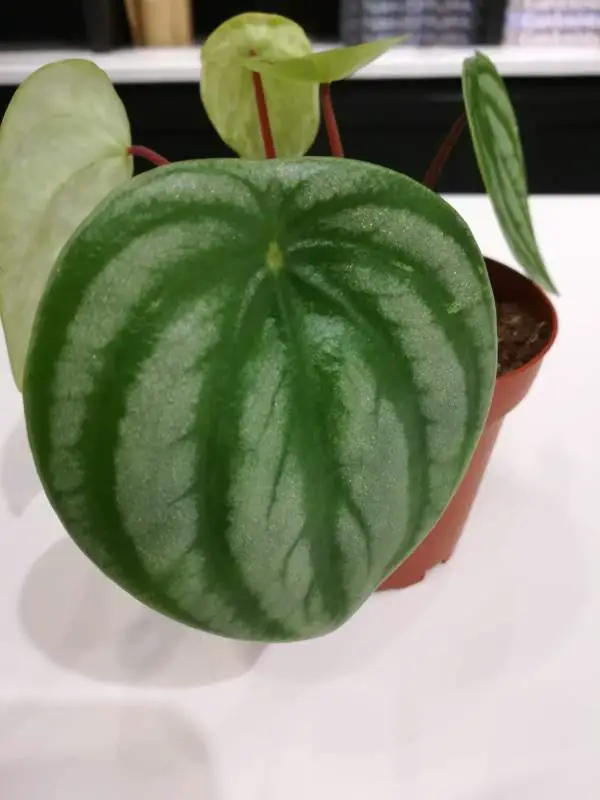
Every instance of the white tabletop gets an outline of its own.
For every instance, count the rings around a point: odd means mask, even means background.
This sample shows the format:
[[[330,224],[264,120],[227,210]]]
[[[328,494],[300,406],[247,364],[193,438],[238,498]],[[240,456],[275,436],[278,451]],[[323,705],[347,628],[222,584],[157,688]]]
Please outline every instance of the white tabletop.
[[[66,538],[39,489],[26,447],[20,396],[13,390],[4,351],[0,358],[0,797],[5,800],[437,800],[596,800],[600,795],[600,525],[598,519],[600,423],[600,313],[600,257],[596,236],[600,221],[599,198],[536,198],[533,217],[559,289],[560,336],[529,397],[506,423],[469,526],[453,561],[410,590],[374,596],[350,623],[333,635],[309,643],[263,647],[201,635],[144,609],[97,573]],[[451,198],[474,229],[487,255],[509,258],[485,198]]]
[[[32,72],[45,64],[67,58],[84,58],[93,60],[117,83],[197,83],[201,73],[199,44],[188,47],[151,47],[125,48],[102,53],[86,50],[64,49],[0,50],[0,85],[17,85]],[[600,50],[597,46],[581,45],[502,45],[477,47],[492,59],[504,77],[579,77],[600,75]],[[390,50],[351,77],[359,79],[416,79],[455,78],[460,77],[463,61],[474,53],[475,47],[416,47],[407,45]],[[340,44],[333,42],[313,45],[316,50],[326,49]]]

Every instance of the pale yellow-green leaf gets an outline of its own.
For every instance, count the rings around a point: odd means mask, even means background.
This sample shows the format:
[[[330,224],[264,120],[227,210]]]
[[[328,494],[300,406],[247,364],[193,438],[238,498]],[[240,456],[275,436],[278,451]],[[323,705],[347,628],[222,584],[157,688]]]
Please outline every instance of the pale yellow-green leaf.
[[[21,388],[25,358],[38,304],[57,256],[76,228],[111,190],[131,176],[132,164],[127,152],[130,142],[129,124],[123,105],[105,73],[90,61],[70,59],[48,65],[33,73],[15,92],[0,127],[0,311],[13,374],[17,386]]]
[[[339,47],[299,57],[275,60],[261,59],[254,69],[265,77],[288,78],[298,82],[327,83],[342,80],[363,68],[403,41],[407,37],[392,37],[347,47]],[[252,61],[248,59],[247,66],[252,69]]]
[[[245,158],[261,159],[265,157],[264,145],[260,129],[251,72],[246,65],[249,58],[270,61],[301,56],[311,53],[311,45],[303,29],[292,21],[278,15],[259,13],[240,14],[225,22],[208,37],[201,50],[202,71],[200,87],[202,101],[210,120],[220,137],[239,155]],[[263,83],[276,152],[279,157],[293,157],[305,154],[314,142],[320,122],[318,85],[303,85],[273,76],[264,76]]]

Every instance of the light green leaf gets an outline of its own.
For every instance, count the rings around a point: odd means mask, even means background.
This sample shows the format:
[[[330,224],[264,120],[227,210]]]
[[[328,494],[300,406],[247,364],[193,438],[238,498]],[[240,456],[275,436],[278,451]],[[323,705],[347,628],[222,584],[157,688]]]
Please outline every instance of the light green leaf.
[[[258,13],[249,13],[237,16],[224,23],[208,37],[201,50],[202,69],[200,87],[202,101],[211,122],[224,142],[243,158],[263,159],[265,155],[259,124],[251,72],[246,67],[247,60],[254,54],[257,59],[276,60],[281,58],[302,56],[311,52],[311,45],[302,28],[292,21],[277,15]],[[293,157],[305,154],[314,142],[320,122],[318,85],[293,84],[277,77],[267,76],[263,81],[270,122],[278,157]]]
[[[495,308],[483,258],[465,222],[445,201],[409,178],[378,166],[339,158],[259,161],[232,159],[174,164],[138,177],[112,194],[88,219],[64,249],[41,302],[27,362],[24,402],[30,444],[46,493],[69,534],[102,571],[142,602],[187,624],[230,637],[273,641],[303,639],[324,634],[345,622],[385,578],[422,541],[449,502],[469,462],[488,413],[497,366]]]
[[[529,277],[551,292],[557,292],[543,261],[536,239],[529,208],[527,180],[525,163],[516,116],[503,80],[490,59],[480,52],[464,62],[462,76],[464,100],[473,144],[482,179],[507,242],[517,260]]]
[[[310,82],[320,84],[343,80],[378,58],[387,51],[401,43],[406,37],[402,36],[382,39],[353,46],[335,48],[299,57],[270,60],[266,58],[250,59],[246,62],[249,69],[254,69],[264,76],[292,79],[301,82]]]
[[[130,144],[129,123],[121,102],[105,73],[89,61],[73,59],[48,65],[35,72],[16,90],[0,127],[0,309],[13,375],[17,386],[21,388],[24,363],[35,313],[49,274],[62,247],[77,227],[97,204],[116,186],[131,176],[132,165],[126,151]]]

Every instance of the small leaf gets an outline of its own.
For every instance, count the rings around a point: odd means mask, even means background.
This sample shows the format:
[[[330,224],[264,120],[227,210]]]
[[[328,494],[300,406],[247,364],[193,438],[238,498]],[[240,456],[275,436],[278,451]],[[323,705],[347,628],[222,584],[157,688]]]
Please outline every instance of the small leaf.
[[[551,292],[557,292],[543,261],[536,239],[529,209],[527,180],[525,163],[516,116],[503,80],[488,57],[479,52],[464,62],[462,78],[464,100],[473,144],[483,182],[489,195],[501,228],[514,256],[530,278]]]
[[[264,76],[286,78],[301,82],[328,83],[344,79],[370,63],[407,38],[402,36],[382,39],[353,46],[335,48],[299,57],[283,59],[272,61],[261,59],[257,65],[249,59],[246,64],[250,69],[254,69]]]
[[[90,61],[74,59],[50,64],[35,72],[17,89],[5,114],[0,130],[0,309],[15,383],[21,388],[24,363],[35,313],[50,272],[60,251],[75,229],[111,190],[131,176],[132,165],[126,151],[130,143],[129,123],[121,101],[105,73]]]
[[[201,50],[202,70],[200,88],[202,101],[211,122],[224,142],[243,158],[261,159],[265,157],[264,146],[260,130],[252,76],[246,65],[248,59],[255,56],[258,64],[262,58],[268,61],[301,56],[311,52],[311,45],[302,28],[292,21],[278,15],[259,13],[249,13],[239,15],[225,22],[208,37]],[[270,123],[274,138],[276,152],[279,157],[293,157],[303,155],[312,145],[317,133],[320,120],[318,90],[317,85],[290,85],[290,81],[269,75],[263,81]]]

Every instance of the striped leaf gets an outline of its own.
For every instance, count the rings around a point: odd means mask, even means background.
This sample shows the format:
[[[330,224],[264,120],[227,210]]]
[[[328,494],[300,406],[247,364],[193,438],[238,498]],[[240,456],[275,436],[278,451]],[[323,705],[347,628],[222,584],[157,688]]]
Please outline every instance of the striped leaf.
[[[517,120],[503,80],[490,59],[480,52],[464,62],[462,75],[463,95],[473,144],[482,179],[507,242],[514,256],[530,278],[551,292],[557,292],[543,261],[536,239],[529,208],[526,169]]]
[[[260,129],[251,71],[247,65],[249,57],[271,61],[310,54],[311,50],[310,42],[301,27],[289,19],[274,14],[248,13],[231,18],[214,31],[206,40],[201,51],[202,70],[200,87],[202,100],[209,119],[224,142],[242,157],[262,159],[266,155]],[[318,86],[311,84],[290,84],[289,80],[274,76],[265,76],[263,83],[276,152],[279,157],[294,157],[302,155],[312,146],[318,130],[320,120]]]
[[[263,59],[250,59],[246,62],[249,68],[253,68],[265,77],[270,76],[320,84],[343,80],[374,61],[386,52],[401,43],[406,37],[401,36],[374,40],[354,46],[333,48],[302,56],[271,61]]]
[[[0,130],[0,310],[14,378],[20,389],[29,338],[35,312],[49,273],[61,248],[83,219],[116,186],[131,176],[132,166],[127,151],[130,141],[129,124],[122,103],[105,73],[89,61],[74,59],[48,65],[35,72],[17,89],[5,114]]]
[[[412,180],[384,168],[348,160],[326,158],[259,162],[224,160],[182,163],[139,176],[115,193],[82,226],[63,251],[40,306],[28,361],[24,400],[31,446],[47,495],[71,537],[105,573],[142,602],[189,625],[234,638],[279,641],[303,639],[331,631],[350,617],[383,579],[423,539],[448,503],[471,457],[488,410],[496,369],[495,309],[482,256],[463,220],[440,198]]]

